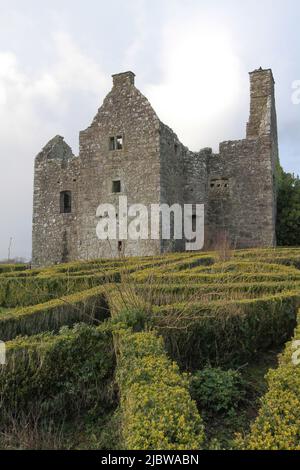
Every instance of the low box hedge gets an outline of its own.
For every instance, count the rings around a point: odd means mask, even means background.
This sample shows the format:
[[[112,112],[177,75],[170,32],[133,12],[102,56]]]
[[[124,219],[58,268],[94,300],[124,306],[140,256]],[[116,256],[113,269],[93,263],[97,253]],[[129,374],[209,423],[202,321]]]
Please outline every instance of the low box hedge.
[[[272,263],[266,263],[262,261],[258,260],[253,260],[249,261],[232,259],[234,260],[223,262],[219,262],[207,267],[197,267],[193,269],[193,274],[198,272],[202,273],[206,272],[211,274],[232,272],[239,273],[274,273],[272,272],[278,273],[297,274],[297,269],[293,266],[287,266],[282,264]]]
[[[268,391],[262,399],[259,414],[251,428],[251,432],[244,439],[241,435],[237,441],[238,447],[248,450],[300,450],[300,313],[299,311],[298,323],[293,340],[288,342],[283,353],[280,357],[278,369],[270,370],[267,375]]]
[[[218,284],[216,285],[212,283],[204,284],[200,283],[182,284],[178,283],[174,284],[163,283],[137,284],[132,283],[132,289],[136,291],[138,295],[156,305],[170,304],[180,302],[187,302],[191,301],[195,302],[203,298],[208,300],[232,298],[238,297],[245,298],[257,297],[263,295],[272,294],[299,289],[300,292],[300,281],[283,281],[281,282],[240,283]]]
[[[82,322],[93,323],[106,318],[109,316],[109,311],[105,293],[109,286],[101,286],[99,287],[46,302],[46,303],[7,311],[0,314],[0,339],[3,341],[8,341],[20,335],[34,335],[44,331],[57,331],[62,325],[71,325],[78,322]]]
[[[197,370],[209,363],[213,365],[232,366],[239,365],[257,356],[259,352],[268,350],[272,346],[281,345],[289,338],[295,326],[297,310],[300,304],[300,290],[259,298],[227,301],[223,300],[204,303],[184,303],[152,308],[152,322],[164,338],[166,347],[172,358],[183,367],[188,369]]]
[[[179,373],[178,366],[170,361],[165,354],[163,342],[154,332],[133,333],[129,330],[122,330],[118,333],[117,380],[120,391],[121,425],[123,448],[129,450],[197,450],[202,448],[204,440],[204,428],[195,403],[191,399],[188,389],[188,379]]]
[[[28,269],[29,264],[22,264],[24,263],[18,264],[1,264],[0,262],[0,274],[3,273],[19,271],[22,271]]]
[[[59,275],[47,276],[42,275],[36,276],[31,276],[20,278],[0,278],[0,306],[7,308],[17,307],[19,306],[24,307],[32,305],[39,304],[68,295],[79,292],[101,285],[111,282],[120,282],[120,274],[118,270],[109,271],[105,274],[99,273],[95,275],[82,275],[82,273],[76,276]]]
[[[234,258],[245,259],[256,259],[262,262],[267,263],[274,263],[283,265],[288,266],[293,266],[299,269],[300,267],[300,249],[296,247],[294,248],[279,248],[273,249],[248,250],[238,251],[234,253]]]
[[[64,326],[57,335],[50,333],[44,333],[37,336],[27,337],[20,337],[6,344],[7,350],[6,365],[0,367],[0,429],[4,432],[7,425],[24,421],[47,419],[61,422],[74,416],[78,416],[83,411],[96,411],[100,413],[114,406],[115,399],[113,387],[115,364],[115,357],[111,330],[108,325],[103,324],[98,327],[82,324],[77,324],[71,329]]]
[[[235,272],[213,273],[193,272],[193,270],[184,271],[169,273],[160,273],[153,270],[150,272],[144,271],[131,274],[131,279],[136,282],[148,282],[179,283],[212,283],[217,284],[239,282],[249,283],[266,282],[278,282],[288,280],[300,281],[300,272],[295,271],[285,272],[267,272],[257,273]]]

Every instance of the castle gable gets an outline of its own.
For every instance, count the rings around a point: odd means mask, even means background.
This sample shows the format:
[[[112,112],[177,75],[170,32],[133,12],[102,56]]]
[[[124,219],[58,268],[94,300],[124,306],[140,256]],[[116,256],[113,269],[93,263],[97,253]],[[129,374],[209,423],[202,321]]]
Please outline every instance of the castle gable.
[[[148,100],[135,86],[135,76],[131,71],[113,75],[113,87],[104,100],[90,126],[80,133],[80,150],[78,158],[74,157],[71,149],[60,136],[56,136],[45,146],[36,159],[33,220],[33,265],[51,264],[69,260],[119,256],[120,252],[128,256],[151,255],[167,251],[179,251],[184,249],[185,240],[165,241],[161,238],[154,240],[99,240],[96,235],[97,209],[100,204],[110,204],[117,207],[120,196],[126,196],[129,205],[141,204],[149,208],[153,204],[195,204],[205,204],[205,240],[207,248],[214,247],[224,239],[234,247],[273,246],[275,242],[276,196],[276,169],[278,157],[277,127],[273,76],[271,70],[258,69],[250,74],[251,93],[250,116],[245,140],[223,142],[217,155],[207,148],[197,153],[192,152],[181,143],[175,133],[160,121]]]

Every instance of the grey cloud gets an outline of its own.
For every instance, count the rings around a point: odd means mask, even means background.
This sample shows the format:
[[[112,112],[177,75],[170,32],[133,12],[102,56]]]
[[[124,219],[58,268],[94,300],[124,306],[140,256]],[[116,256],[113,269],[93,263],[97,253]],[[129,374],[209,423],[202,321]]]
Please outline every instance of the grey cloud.
[[[132,67],[137,75],[137,85],[152,100],[161,118],[174,128],[184,143],[194,149],[209,145],[216,148],[220,140],[243,137],[248,114],[249,96],[247,72],[259,66],[272,67],[275,74],[281,158],[283,167],[300,174],[300,140],[299,135],[300,107],[291,104],[291,85],[294,80],[300,80],[299,0],[246,0],[242,2],[235,0],[187,0],[134,0],[127,2],[120,0],[88,0],[84,2],[77,0],[47,0],[40,2],[33,0],[0,1],[0,259],[6,257],[10,236],[14,238],[12,255],[30,257],[32,186],[34,157],[48,140],[56,134],[64,135],[74,152],[78,153],[78,131],[88,126],[110,87],[110,74]],[[223,38],[228,38],[228,61],[220,61],[217,44],[210,44],[214,37]],[[211,32],[206,41],[200,34],[203,29]],[[212,76],[216,89],[210,89],[210,77],[212,73],[218,76]],[[219,113],[216,99],[225,101]],[[205,50],[210,47],[218,66]],[[216,106],[214,114],[209,112],[210,102]],[[201,93],[201,84],[207,84],[206,94]],[[231,91],[230,76],[236,81]],[[230,74],[230,67],[235,67],[234,74]]]

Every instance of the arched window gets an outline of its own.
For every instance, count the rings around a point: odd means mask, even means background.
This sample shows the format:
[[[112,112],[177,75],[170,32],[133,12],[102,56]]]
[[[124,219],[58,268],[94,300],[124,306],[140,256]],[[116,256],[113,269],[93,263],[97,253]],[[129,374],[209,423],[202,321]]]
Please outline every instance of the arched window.
[[[72,207],[72,200],[71,191],[62,191],[60,194],[60,213],[71,213]]]

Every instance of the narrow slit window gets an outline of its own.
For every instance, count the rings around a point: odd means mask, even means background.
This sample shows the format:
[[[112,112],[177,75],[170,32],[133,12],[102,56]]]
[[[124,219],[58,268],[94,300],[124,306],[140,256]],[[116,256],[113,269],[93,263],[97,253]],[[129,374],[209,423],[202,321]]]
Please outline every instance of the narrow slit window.
[[[116,149],[118,150],[122,150],[123,148],[123,136],[120,135],[116,137]]]
[[[114,150],[116,149],[115,142],[115,137],[110,137],[109,142],[109,148],[110,150]]]
[[[72,198],[71,191],[62,191],[60,194],[60,212],[63,213],[71,213],[72,207]]]
[[[121,181],[119,180],[114,180],[112,183],[112,192],[115,193],[121,193]]]
[[[230,182],[229,182],[228,178],[221,178],[219,179],[215,179],[211,180],[210,184],[210,188],[220,192],[222,192],[225,190],[229,190],[230,186]]]

